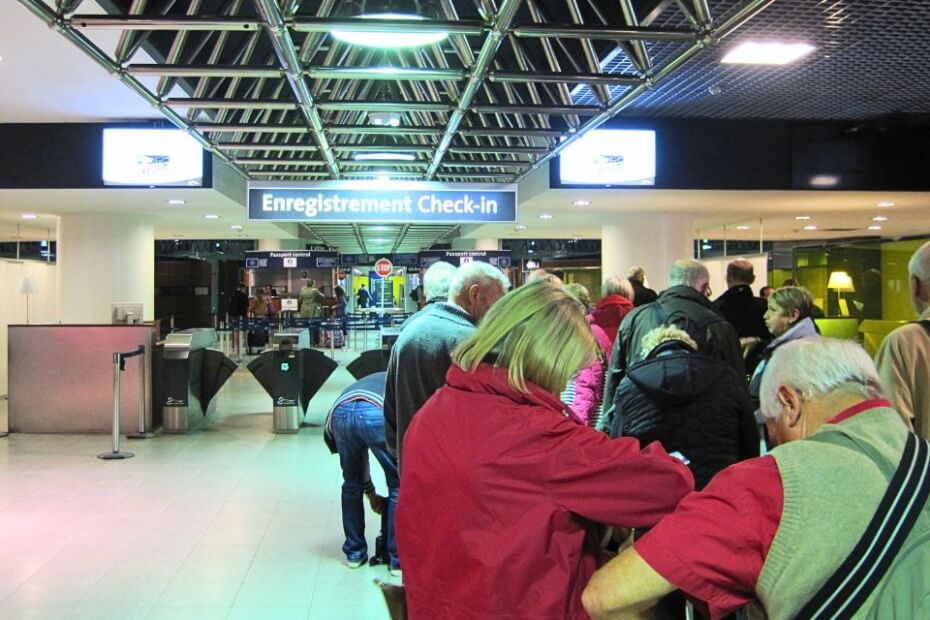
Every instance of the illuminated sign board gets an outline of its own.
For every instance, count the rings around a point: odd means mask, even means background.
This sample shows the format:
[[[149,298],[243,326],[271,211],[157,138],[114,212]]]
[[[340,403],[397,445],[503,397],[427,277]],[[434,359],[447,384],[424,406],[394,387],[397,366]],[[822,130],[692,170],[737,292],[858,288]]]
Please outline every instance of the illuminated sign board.
[[[381,183],[373,182],[332,182],[310,187],[287,184],[251,183],[248,194],[249,220],[313,222],[345,222],[358,223],[377,222],[454,223],[517,222],[517,185],[479,185],[385,182]]]
[[[103,147],[102,176],[104,185],[127,186],[186,187],[202,187],[204,172],[203,168],[204,154],[202,146],[186,132],[175,129],[151,129],[105,128],[103,132]]]
[[[656,134],[654,130],[598,129],[590,131],[564,150],[558,159],[558,179],[562,186],[582,185],[589,186],[654,186],[656,181]]]

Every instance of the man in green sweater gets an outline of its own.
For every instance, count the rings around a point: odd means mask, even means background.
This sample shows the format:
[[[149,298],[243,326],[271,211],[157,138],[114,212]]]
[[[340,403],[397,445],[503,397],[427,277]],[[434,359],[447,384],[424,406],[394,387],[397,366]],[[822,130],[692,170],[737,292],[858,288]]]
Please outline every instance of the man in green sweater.
[[[882,394],[877,371],[865,351],[854,342],[814,338],[787,343],[773,354],[762,383],[761,400],[770,435],[779,445],[768,455],[734,464],[718,474],[702,492],[686,496],[676,511],[595,573],[584,592],[583,603],[593,619],[646,617],[660,598],[678,589],[703,606],[708,616],[718,619],[745,606],[772,619],[819,616],[801,612],[823,587],[833,604],[848,600],[850,606],[828,617],[859,618],[868,617],[929,617],[930,576],[913,562],[928,560],[930,520],[925,504],[913,530],[903,535],[903,553],[888,545],[891,570],[854,582],[859,597],[842,597],[830,578],[856,575],[845,563],[850,556],[866,572],[883,565],[856,546],[881,540],[881,535],[871,536],[871,521],[898,520],[883,499],[890,486],[901,497],[909,485],[892,481],[910,439],[907,424]],[[910,471],[927,474],[926,462]],[[874,578],[874,589],[861,589]],[[920,446],[913,453],[926,455],[926,449]],[[888,598],[894,599],[893,612],[888,610]],[[918,508],[927,501],[925,496],[915,502]]]

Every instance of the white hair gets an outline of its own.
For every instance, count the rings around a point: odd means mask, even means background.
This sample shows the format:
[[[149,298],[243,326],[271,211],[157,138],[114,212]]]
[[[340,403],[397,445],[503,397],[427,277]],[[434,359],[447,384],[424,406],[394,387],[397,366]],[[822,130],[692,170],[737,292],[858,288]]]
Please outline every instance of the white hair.
[[[610,276],[604,281],[603,290],[604,295],[621,295],[631,301],[634,301],[634,290],[630,282],[626,278],[622,278],[618,276]]]
[[[444,261],[438,261],[429,267],[423,274],[423,289],[426,300],[429,301],[439,297],[448,297],[450,283],[456,271],[456,267],[449,263]]]
[[[782,410],[777,393],[782,386],[791,387],[800,392],[802,400],[809,400],[822,397],[842,387],[856,391],[866,398],[876,398],[882,395],[881,383],[873,361],[862,347],[853,341],[828,338],[812,337],[795,340],[778,347],[764,369],[760,390],[760,403],[763,414],[769,418],[777,418]]]
[[[919,248],[915,252],[910,259],[908,266],[909,272],[911,276],[915,277],[923,283],[930,283],[930,242],[926,242]]]
[[[454,300],[460,297],[462,293],[474,284],[485,285],[490,281],[497,281],[505,291],[509,289],[510,282],[500,269],[484,262],[474,261],[458,268],[452,277],[449,285],[448,298]]]
[[[680,259],[673,263],[669,273],[668,286],[684,285],[692,288],[699,289],[703,283],[709,281],[709,272],[705,265],[698,261],[691,259]]]

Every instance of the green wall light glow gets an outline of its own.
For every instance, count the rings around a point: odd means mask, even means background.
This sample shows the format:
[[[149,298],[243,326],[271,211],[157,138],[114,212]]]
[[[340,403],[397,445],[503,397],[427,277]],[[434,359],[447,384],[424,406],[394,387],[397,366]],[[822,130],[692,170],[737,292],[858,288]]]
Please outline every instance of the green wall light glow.
[[[411,23],[411,29],[393,32],[373,32],[365,30],[339,29],[331,31],[332,36],[339,40],[352,45],[375,48],[390,49],[419,47],[434,44],[444,40],[448,37],[448,33],[443,31],[420,31],[416,29],[415,23]],[[425,20],[421,16],[406,14],[386,13],[362,15],[359,20],[383,19],[392,20],[408,20],[412,22]]]

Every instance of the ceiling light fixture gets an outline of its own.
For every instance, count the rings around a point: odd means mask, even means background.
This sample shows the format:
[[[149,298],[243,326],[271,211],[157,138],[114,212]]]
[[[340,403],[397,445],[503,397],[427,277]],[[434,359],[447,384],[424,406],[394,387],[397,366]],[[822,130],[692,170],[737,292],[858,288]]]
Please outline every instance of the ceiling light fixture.
[[[839,177],[834,175],[818,175],[810,178],[809,183],[812,187],[831,187],[836,186],[839,182]]]
[[[365,152],[365,153],[356,153],[353,158],[356,161],[415,161],[416,157],[413,153],[390,152]]]
[[[746,225],[738,225],[740,226],[736,226],[736,230],[743,231],[745,231],[750,230],[750,226]]]
[[[880,225],[872,225],[868,227],[868,230],[873,231],[878,231],[882,230],[882,226]]]
[[[817,48],[809,43],[799,42],[764,41],[746,41],[733,48],[722,58],[721,62],[727,64],[785,65],[796,61],[812,53]]]
[[[206,214],[202,217],[207,220],[217,220],[221,217],[217,214]]]
[[[167,199],[167,204],[172,205],[185,205],[186,201],[185,200],[177,199],[169,199],[168,201]]]
[[[553,219],[553,215],[549,213],[543,213],[538,216],[540,220],[549,220]]]
[[[588,200],[582,199],[580,199],[573,202],[573,205],[576,206],[582,207],[583,206],[588,206],[592,203]]]
[[[363,20],[408,20],[412,22],[410,29],[391,32],[372,32],[365,29],[333,29],[330,33],[334,38],[348,44],[365,47],[388,49],[411,48],[434,44],[444,40],[449,36],[447,31],[431,31],[417,30],[416,21],[425,21],[424,17],[418,15],[398,13],[379,13],[362,15],[356,19]]]
[[[794,218],[798,221],[807,221],[812,219],[811,216],[797,216]]]
[[[890,201],[882,201],[878,203],[877,202],[877,207],[880,208],[891,208],[895,206],[895,203]]]
[[[806,225],[805,227],[804,225],[804,230],[811,231],[817,230],[817,226],[815,225]]]
[[[399,127],[401,124],[401,115],[397,112],[369,112],[368,117],[372,125],[377,126]]]
[[[33,220],[37,219],[38,215],[31,213],[25,213],[20,217],[25,220]]]
[[[885,216],[876,216],[872,218],[872,221],[879,222],[883,222],[888,220],[889,218]]]
[[[514,226],[514,230],[519,232],[524,231],[527,229],[527,225],[518,224]]]
[[[230,226],[230,229],[235,231],[239,231],[243,229],[243,226],[241,225],[235,224]]]

